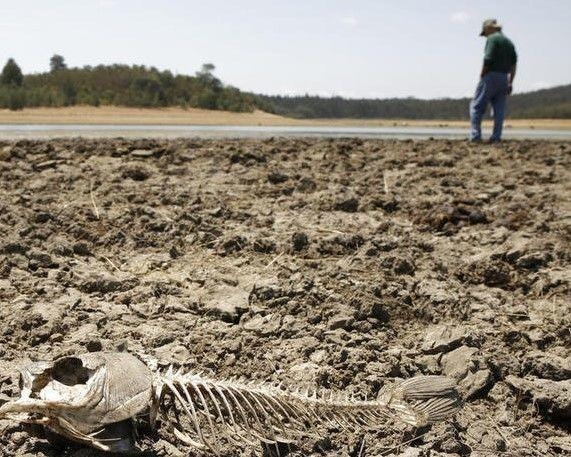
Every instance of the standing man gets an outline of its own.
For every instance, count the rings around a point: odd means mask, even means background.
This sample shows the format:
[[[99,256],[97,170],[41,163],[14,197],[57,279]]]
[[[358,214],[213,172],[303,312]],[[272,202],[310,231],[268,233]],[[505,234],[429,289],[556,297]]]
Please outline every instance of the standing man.
[[[481,78],[477,86],[475,95],[470,105],[471,128],[470,135],[471,142],[481,142],[481,122],[489,103],[492,103],[494,123],[493,132],[489,142],[497,142],[501,141],[502,128],[505,114],[506,98],[512,91],[512,85],[516,71],[517,55],[513,43],[502,32],[502,26],[494,19],[488,19],[483,22],[482,30],[480,36],[486,36],[486,40],[483,66],[481,72]]]

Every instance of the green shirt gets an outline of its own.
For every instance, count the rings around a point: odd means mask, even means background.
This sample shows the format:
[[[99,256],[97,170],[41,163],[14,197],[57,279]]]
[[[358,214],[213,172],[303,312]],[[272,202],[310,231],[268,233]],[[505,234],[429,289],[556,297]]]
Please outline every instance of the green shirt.
[[[484,54],[484,63],[488,68],[489,71],[495,71],[509,73],[514,65],[517,63],[517,56],[514,45],[508,38],[498,31],[488,36],[486,42]]]

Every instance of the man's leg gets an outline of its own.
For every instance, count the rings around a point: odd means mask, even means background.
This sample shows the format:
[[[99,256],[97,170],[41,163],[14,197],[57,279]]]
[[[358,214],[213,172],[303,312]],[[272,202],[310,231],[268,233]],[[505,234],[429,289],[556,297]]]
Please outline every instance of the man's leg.
[[[481,122],[489,100],[486,76],[484,76],[478,83],[474,97],[470,104],[470,116],[471,120],[470,141],[481,141]]]
[[[494,142],[501,141],[502,132],[505,113],[507,94],[507,83],[505,89],[502,84],[498,91],[494,95],[491,99],[493,110],[494,123],[492,136],[490,137],[490,141]]]

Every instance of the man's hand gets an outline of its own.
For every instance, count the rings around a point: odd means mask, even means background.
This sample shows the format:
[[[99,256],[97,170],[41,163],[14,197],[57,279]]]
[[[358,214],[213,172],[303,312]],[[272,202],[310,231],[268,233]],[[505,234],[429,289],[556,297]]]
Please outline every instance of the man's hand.
[[[512,91],[513,91],[513,87],[511,83],[509,83],[507,89],[507,95],[511,95]]]

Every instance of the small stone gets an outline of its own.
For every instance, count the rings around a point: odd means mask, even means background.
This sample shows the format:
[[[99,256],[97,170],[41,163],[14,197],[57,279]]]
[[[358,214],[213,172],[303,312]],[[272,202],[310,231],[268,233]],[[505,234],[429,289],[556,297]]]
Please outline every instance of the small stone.
[[[83,271],[81,275],[82,276],[79,281],[78,287],[82,292],[89,293],[105,293],[119,291],[125,291],[130,289],[135,286],[138,282],[137,280],[122,280],[106,272]]]
[[[414,447],[408,447],[402,452],[397,455],[397,457],[420,457],[424,455],[424,451],[422,449]]]
[[[485,223],[487,222],[487,218],[485,214],[480,210],[475,209],[470,211],[468,217],[471,224],[480,224]]]
[[[103,347],[101,341],[99,340],[89,340],[86,344],[85,346],[88,352],[97,352],[101,351]]]
[[[541,251],[539,252],[532,252],[524,255],[517,259],[516,264],[518,267],[530,270],[536,270],[548,264],[552,259],[552,255],[548,252]]]
[[[129,167],[123,171],[122,176],[124,179],[129,178],[135,181],[143,181],[149,178],[150,174],[148,171],[143,168],[139,167]]]
[[[412,261],[404,258],[396,258],[393,265],[393,270],[395,274],[400,275],[412,275],[415,271],[415,267]]]
[[[356,197],[352,197],[344,200],[342,200],[335,204],[335,210],[347,212],[357,212],[359,207],[359,201]]]
[[[50,168],[54,168],[57,166],[58,162],[57,160],[48,160],[34,165],[35,170],[44,170]]]
[[[191,355],[188,349],[184,346],[175,342],[173,342],[159,347],[154,350],[156,358],[162,362],[167,363],[172,363],[183,364],[187,363],[191,359]]]
[[[315,351],[309,357],[311,361],[317,364],[324,362],[327,357],[327,351],[323,349],[319,349]]]
[[[63,342],[64,338],[64,335],[60,333],[54,333],[49,337],[49,341],[53,343],[59,343]]]
[[[446,376],[452,377],[458,379],[464,378],[468,373],[473,365],[472,358],[478,352],[477,348],[465,346],[460,346],[460,347],[450,352],[443,355],[441,360],[442,372]]]
[[[571,380],[559,381],[555,381],[537,378],[524,379],[512,375],[508,375],[505,380],[507,384],[524,395],[529,396],[537,407],[539,413],[548,419],[552,417],[558,420],[567,420],[571,419]]]
[[[57,263],[53,261],[52,257],[47,253],[36,250],[32,250],[28,256],[30,260],[30,265],[37,266],[43,268],[52,268],[59,267]]]
[[[295,232],[292,236],[292,242],[294,251],[300,251],[304,249],[308,246],[309,242],[308,236],[303,232]]]
[[[29,260],[24,255],[18,254],[14,254],[10,256],[9,260],[10,264],[22,270],[27,270],[29,265]]]
[[[99,336],[99,331],[96,324],[92,323],[88,323],[81,326],[74,332],[68,335],[67,339],[71,342],[76,343],[86,343],[93,340]]]
[[[317,378],[320,367],[315,363],[310,362],[306,362],[291,366],[289,370],[291,377],[295,381],[302,383],[308,383],[310,384],[315,382]]]
[[[25,245],[17,242],[10,242],[6,244],[5,244],[2,249],[3,253],[8,254],[25,254],[29,247]]]
[[[0,161],[9,161],[12,155],[12,149],[14,149],[10,146],[6,146],[0,149]]]
[[[34,217],[34,221],[37,223],[45,223],[51,220],[53,217],[50,213],[46,212],[38,212]]]
[[[571,358],[567,357],[565,358],[551,353],[547,353],[544,351],[531,351],[527,353],[523,364],[524,372],[541,378],[554,380],[557,381],[562,381],[567,379],[571,379]]]
[[[279,315],[271,313],[265,316],[257,315],[251,319],[245,322],[243,326],[245,330],[251,331],[259,334],[263,336],[271,335],[277,333],[281,325],[281,321]]]
[[[375,320],[375,324],[383,323],[387,323],[390,318],[389,314],[386,309],[382,302],[373,303],[369,312],[369,317]]]
[[[279,184],[287,181],[289,178],[288,176],[280,172],[270,172],[268,175],[268,181],[272,184]]]
[[[479,370],[473,373],[471,371],[460,383],[460,387],[465,393],[465,399],[471,399],[480,396],[486,391],[489,390],[493,383],[493,377],[491,372],[487,368],[482,370]]]
[[[352,326],[355,321],[353,317],[345,315],[341,315],[333,318],[329,324],[329,328],[332,330],[340,329],[351,330]]]
[[[146,158],[151,157],[156,153],[152,150],[136,149],[132,151],[131,152],[131,156],[139,158]]]
[[[87,243],[85,242],[78,242],[74,244],[72,248],[74,253],[78,255],[84,256],[88,256],[92,254]]]
[[[429,328],[425,333],[422,346],[422,351],[426,353],[430,353],[447,352],[461,345],[466,337],[466,330],[461,327],[442,325],[436,325]]]
[[[239,322],[240,318],[248,309],[248,301],[249,293],[237,287],[222,286],[209,295],[202,298],[206,306],[207,312],[214,315],[224,322],[236,324]]]
[[[550,446],[553,449],[559,454],[564,454],[571,455],[571,436],[554,436],[546,438],[546,441]]]

